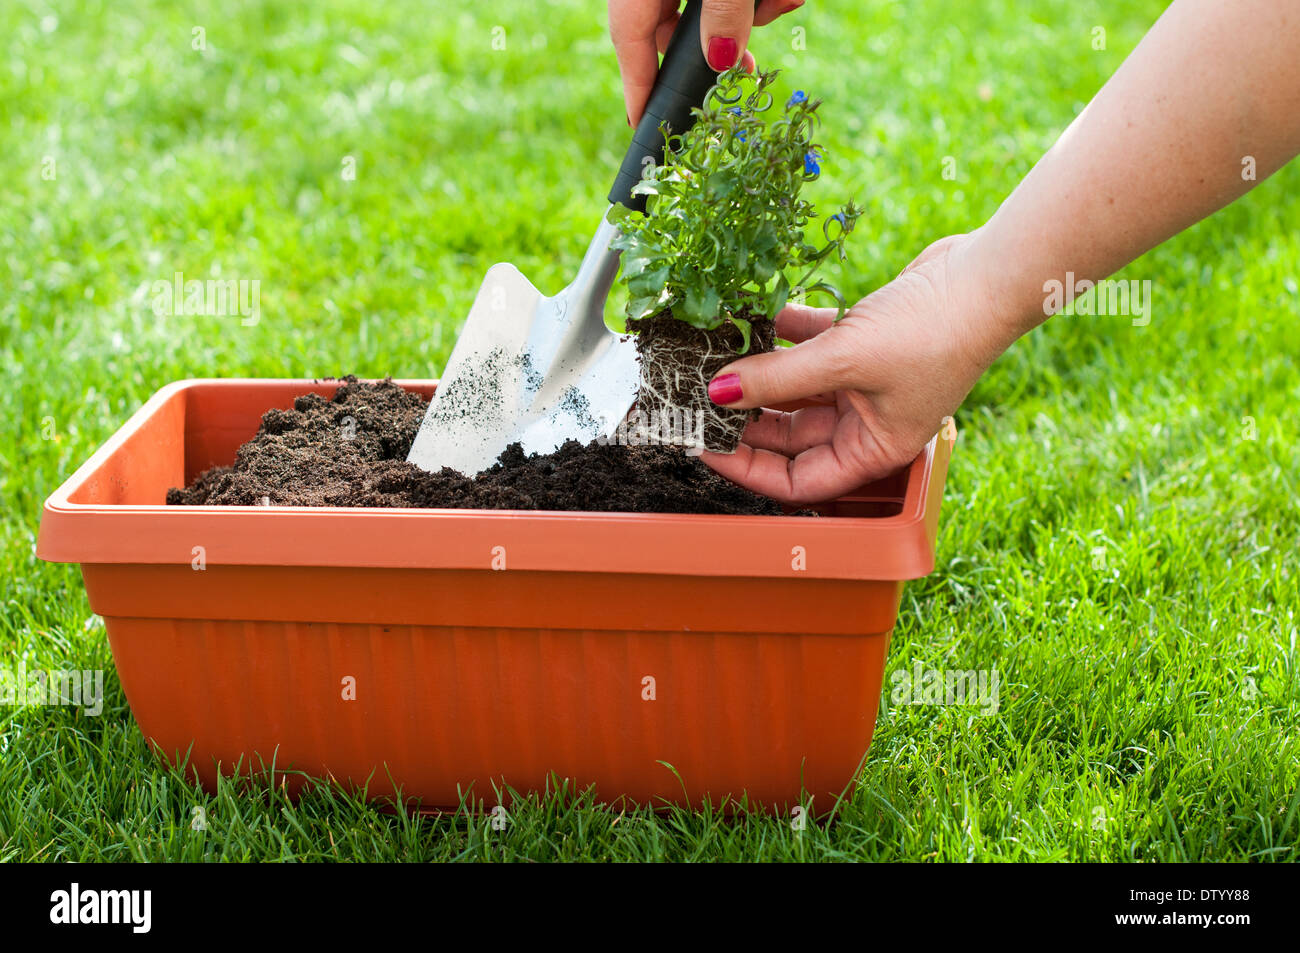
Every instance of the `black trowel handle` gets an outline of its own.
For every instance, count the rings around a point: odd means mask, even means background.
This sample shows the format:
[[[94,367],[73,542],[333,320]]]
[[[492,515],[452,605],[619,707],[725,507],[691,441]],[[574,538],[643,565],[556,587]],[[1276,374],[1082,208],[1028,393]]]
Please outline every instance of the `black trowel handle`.
[[[637,126],[633,138],[608,197],[611,203],[619,203],[639,211],[644,211],[647,196],[632,196],[631,189],[640,180],[648,158],[657,165],[663,159],[665,143],[659,124],[666,123],[672,135],[684,134],[693,124],[692,108],[702,106],[708,92],[716,82],[718,73],[708,65],[702,49],[700,31],[702,0],[689,0],[673,33],[644,113]]]

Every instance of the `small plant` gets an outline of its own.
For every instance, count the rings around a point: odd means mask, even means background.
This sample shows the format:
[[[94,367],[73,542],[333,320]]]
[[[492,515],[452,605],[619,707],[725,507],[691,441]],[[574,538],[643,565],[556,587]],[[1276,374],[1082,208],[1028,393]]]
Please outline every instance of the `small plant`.
[[[843,259],[843,242],[862,212],[851,202],[823,222],[819,244],[807,241],[808,226],[816,217],[812,203],[798,197],[802,186],[820,175],[823,150],[813,140],[820,102],[797,90],[773,119],[775,69],[751,75],[736,68],[723,74],[696,114],[698,122],[682,137],[665,130],[669,145],[662,165],[650,168],[632,193],[648,196],[645,214],[616,205],[610,218],[623,232],[614,245],[622,250],[622,276],[628,287],[627,328],[635,332],[642,370],[637,410],[664,419],[693,418],[704,423],[686,430],[703,434],[703,446],[719,452],[733,452],[750,413],[716,407],[706,398],[709,378],[738,355],[770,350],[776,345],[772,322],[793,294],[827,293],[844,309],[844,298],[829,283],[813,280],[818,267],[833,254]]]

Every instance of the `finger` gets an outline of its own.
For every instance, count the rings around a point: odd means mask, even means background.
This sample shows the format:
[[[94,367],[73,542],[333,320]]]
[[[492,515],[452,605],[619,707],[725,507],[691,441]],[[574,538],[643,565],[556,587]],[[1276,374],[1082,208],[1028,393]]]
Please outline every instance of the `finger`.
[[[805,0],[762,0],[755,12],[753,22],[754,26],[766,25],[784,14],[799,8],[804,4]]]
[[[851,329],[841,324],[794,346],[740,359],[722,368],[709,383],[708,395],[715,404],[740,409],[771,406],[845,388],[849,384],[853,366]]]
[[[656,42],[656,32],[667,5],[676,10],[675,2],[646,4],[635,0],[609,0],[609,28],[616,54],[623,86],[629,124],[634,125],[639,121],[655,82],[659,65]]]
[[[829,328],[836,320],[837,308],[815,308],[799,304],[788,304],[775,318],[775,331],[778,336],[794,343],[799,343],[814,337]]]
[[[772,451],[788,457],[793,457],[817,445],[831,441],[839,418],[839,410],[833,406],[819,406],[800,409],[789,413],[765,410],[758,420],[748,423],[741,441],[752,448]]]
[[[681,16],[677,12],[672,12],[665,19],[661,21],[655,32],[657,50],[660,54],[665,53]]]
[[[810,449],[792,459],[771,451],[753,448],[741,443],[734,454],[702,453],[700,459],[722,476],[753,491],[788,504],[818,503],[837,498],[862,485],[863,479],[836,456],[833,444],[822,444]]]
[[[721,72],[736,65],[746,48],[753,21],[754,9],[752,0],[704,0],[700,28],[702,46],[709,66],[716,71]]]

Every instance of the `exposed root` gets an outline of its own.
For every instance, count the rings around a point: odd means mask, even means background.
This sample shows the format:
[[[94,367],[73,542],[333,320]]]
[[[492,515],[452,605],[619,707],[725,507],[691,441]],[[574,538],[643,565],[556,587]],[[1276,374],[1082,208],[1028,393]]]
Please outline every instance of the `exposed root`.
[[[636,411],[647,424],[646,442],[670,443],[724,453],[734,452],[746,425],[759,412],[718,407],[708,399],[707,386],[714,374],[736,359],[744,338],[738,328],[729,322],[712,331],[700,330],[663,312],[655,316],[629,323],[629,329],[636,332],[636,345],[642,366]],[[773,350],[775,337],[772,323],[765,318],[744,315],[753,325],[749,355]]]

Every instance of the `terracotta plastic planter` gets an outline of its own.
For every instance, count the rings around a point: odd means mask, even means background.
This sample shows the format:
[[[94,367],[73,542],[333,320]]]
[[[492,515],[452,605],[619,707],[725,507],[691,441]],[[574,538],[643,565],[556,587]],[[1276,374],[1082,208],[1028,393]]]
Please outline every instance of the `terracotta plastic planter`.
[[[601,800],[693,803],[741,796],[779,809],[798,803],[803,789],[825,810],[852,783],[872,738],[887,648],[905,580],[929,573],[950,444],[937,438],[908,469],[824,508],[828,518],[271,507],[166,507],[164,494],[212,465],[230,462],[267,411],[312,390],[329,397],[337,385],[303,380],[190,380],[164,387],[46,501],[37,552],[45,560],[80,563],[91,606],[104,619],[119,675],[140,728],[170,760],[186,756],[205,785],[238,763],[274,765],[391,794],[394,783],[426,807],[455,805],[464,791],[495,804],[493,785],[540,791],[556,777],[595,787]],[[401,385],[428,395],[436,382],[410,380]]]

